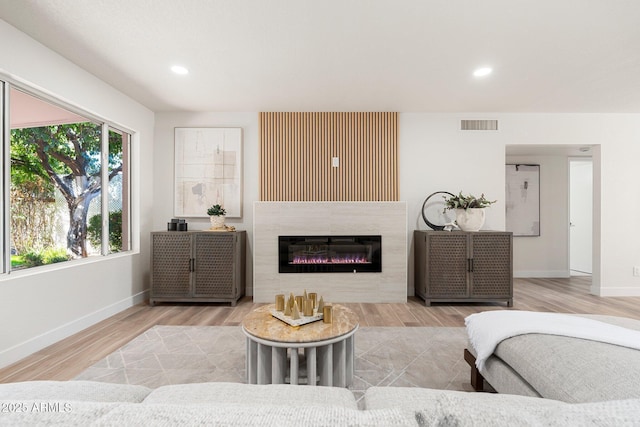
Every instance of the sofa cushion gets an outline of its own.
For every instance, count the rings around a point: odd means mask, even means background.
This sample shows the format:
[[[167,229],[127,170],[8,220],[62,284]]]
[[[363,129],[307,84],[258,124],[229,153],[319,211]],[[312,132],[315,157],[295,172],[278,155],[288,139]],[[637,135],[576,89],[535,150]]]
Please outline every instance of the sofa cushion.
[[[378,409],[395,407],[405,410],[414,409],[416,422],[421,426],[455,427],[476,426],[529,426],[544,425],[550,410],[554,410],[559,406],[568,406],[568,404],[544,399],[503,394],[463,392],[458,391],[392,387],[370,387],[365,394],[365,405],[367,409],[374,408]]]
[[[74,401],[48,398],[44,400],[0,400],[2,411],[0,415],[0,426],[22,426],[26,427],[39,426],[84,426],[95,425],[105,415],[119,406],[140,407],[139,403]],[[129,425],[125,423],[120,425]]]
[[[370,387],[365,394],[365,408],[370,409],[398,408],[400,410],[416,409],[415,414],[416,420],[420,426],[454,426],[458,427],[473,426],[526,426],[539,425],[564,427],[570,425],[627,426],[639,425],[640,421],[640,399],[620,400],[593,403],[573,404],[547,399],[504,394],[463,392],[458,391],[395,387]]]
[[[640,425],[640,399],[627,399],[625,400],[619,400],[578,404],[570,404],[559,407],[549,413],[547,417],[551,426],[566,426],[570,425],[591,426],[609,426],[613,427],[630,426],[636,426]]]
[[[164,386],[152,391],[144,400],[143,404],[160,404],[164,403],[181,404],[203,404],[207,403],[248,405],[290,405],[332,407],[338,407],[352,409],[357,409],[357,404],[353,393],[346,388],[281,384],[269,385],[258,385],[235,383],[196,383]]]
[[[577,403],[634,398],[640,398],[640,351],[624,347],[582,339],[542,334],[529,334],[512,337],[503,341],[496,347],[494,354],[515,371],[543,397],[573,403]]]
[[[152,390],[143,386],[106,383],[90,381],[28,381],[22,382],[0,384],[0,400],[48,399],[82,401],[109,402],[141,402]]]
[[[289,405],[285,406],[264,405],[210,404],[175,405],[169,404],[126,404],[115,408],[103,417],[97,425],[119,426],[134,425],[144,425],[145,427],[183,425],[250,426],[296,427],[333,426],[390,426],[417,426],[414,411],[403,411],[396,409],[365,411],[340,407],[318,407]]]
[[[437,405],[416,412],[416,420],[420,426],[456,427],[533,426],[563,427],[570,426],[608,426],[612,427],[629,426],[637,426],[640,419],[640,399],[630,400],[599,402],[582,404],[570,404],[556,401],[549,405],[538,405],[531,401],[545,401],[546,399],[523,397],[524,401],[514,405],[514,401],[508,402],[503,398],[509,395],[501,395],[492,394],[494,399],[480,402],[474,397],[480,393],[471,398],[452,394],[442,394]]]
[[[371,387],[366,390],[364,397],[364,404],[366,410],[375,409],[400,408],[407,409],[423,409],[427,411],[432,411],[452,403],[455,409],[456,402],[470,402],[471,406],[475,405],[482,406],[491,406],[516,409],[526,407],[534,411],[539,412],[564,403],[551,400],[506,394],[481,393],[408,387]]]
[[[489,384],[484,384],[485,391],[490,391],[494,387],[501,393],[534,397],[542,397],[533,387],[524,380],[521,376],[502,360],[494,355],[491,355],[485,362],[482,372],[483,377],[487,380]]]

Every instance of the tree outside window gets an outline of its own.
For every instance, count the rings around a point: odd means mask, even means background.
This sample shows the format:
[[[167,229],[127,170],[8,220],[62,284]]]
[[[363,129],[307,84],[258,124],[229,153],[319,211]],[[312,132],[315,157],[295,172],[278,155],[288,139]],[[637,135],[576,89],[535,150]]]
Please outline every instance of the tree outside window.
[[[11,223],[12,269],[24,268],[102,254],[102,191],[108,191],[109,233],[108,253],[129,249],[122,243],[123,197],[123,141],[128,142],[126,133],[109,131],[107,164],[103,165],[101,160],[102,124],[86,121],[74,123],[53,124],[11,129],[10,151],[11,155]],[[107,186],[102,185],[102,167],[107,167]]]

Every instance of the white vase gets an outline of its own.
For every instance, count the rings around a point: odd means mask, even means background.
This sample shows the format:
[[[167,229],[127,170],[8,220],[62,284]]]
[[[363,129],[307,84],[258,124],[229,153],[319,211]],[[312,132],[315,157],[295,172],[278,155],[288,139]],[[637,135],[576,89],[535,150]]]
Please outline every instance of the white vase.
[[[456,215],[456,222],[459,228],[463,231],[479,231],[482,227],[484,223],[485,219],[485,212],[484,208],[470,208],[466,209],[455,209]]]
[[[225,216],[219,216],[211,215],[210,218],[211,225],[211,229],[219,229],[224,228],[225,218]]]

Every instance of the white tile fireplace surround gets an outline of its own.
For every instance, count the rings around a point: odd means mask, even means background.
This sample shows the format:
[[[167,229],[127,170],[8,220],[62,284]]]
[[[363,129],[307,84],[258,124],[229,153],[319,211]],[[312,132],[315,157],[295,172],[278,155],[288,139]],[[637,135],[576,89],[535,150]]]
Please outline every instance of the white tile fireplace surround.
[[[272,303],[276,294],[280,293],[300,295],[304,290],[322,295],[327,302],[395,303],[407,301],[407,202],[254,202],[253,252],[254,256],[254,279],[253,300],[258,303]],[[278,237],[282,235],[316,236],[321,235],[382,235],[382,272],[340,273],[278,273]]]

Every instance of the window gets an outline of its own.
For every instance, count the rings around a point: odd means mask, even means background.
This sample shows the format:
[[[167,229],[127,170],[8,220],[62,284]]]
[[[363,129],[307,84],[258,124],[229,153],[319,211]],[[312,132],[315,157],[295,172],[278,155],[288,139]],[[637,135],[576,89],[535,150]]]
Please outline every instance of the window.
[[[109,239],[102,239],[102,227],[98,224],[98,220],[102,215],[91,217],[96,223],[95,229],[99,231],[93,243],[103,245],[103,253],[112,253],[130,250],[130,229],[127,219],[129,215],[128,180],[130,135],[122,131],[110,129],[108,135],[108,159],[107,178],[109,182],[109,187],[106,193],[106,200],[108,215],[108,225]]]
[[[3,242],[11,251],[10,267],[5,266],[5,271],[29,268],[36,266],[130,250],[129,165],[130,134],[86,115],[81,115],[12,87],[9,92],[10,129],[9,136],[10,182],[2,187],[9,190],[8,208],[3,211],[9,216],[9,242]]]

